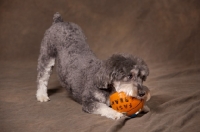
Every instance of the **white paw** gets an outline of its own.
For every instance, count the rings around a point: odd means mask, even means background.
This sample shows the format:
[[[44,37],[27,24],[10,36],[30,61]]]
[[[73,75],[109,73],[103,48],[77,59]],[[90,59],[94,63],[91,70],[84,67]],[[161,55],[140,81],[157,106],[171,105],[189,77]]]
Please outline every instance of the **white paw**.
[[[41,102],[46,102],[50,100],[46,93],[41,92],[41,90],[38,90],[36,96],[37,100]]]
[[[113,109],[109,107],[105,104],[101,103],[100,104],[99,102],[98,107],[93,113],[94,114],[101,114],[99,115],[104,116],[111,119],[116,120],[117,120],[125,116],[124,114],[120,113]]]
[[[112,119],[117,120],[125,116],[124,114],[117,112],[115,115],[114,114]]]
[[[41,96],[36,96],[37,100],[41,102],[46,102],[50,100],[48,96],[46,95],[39,95]]]
[[[101,114],[102,116],[106,116],[108,118],[115,120],[117,120],[125,116],[125,115],[112,109],[110,110],[105,113]]]

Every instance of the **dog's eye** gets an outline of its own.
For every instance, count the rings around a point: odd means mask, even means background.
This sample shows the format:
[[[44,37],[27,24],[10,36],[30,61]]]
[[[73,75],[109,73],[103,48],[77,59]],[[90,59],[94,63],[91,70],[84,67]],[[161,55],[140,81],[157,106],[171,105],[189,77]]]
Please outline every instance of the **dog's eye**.
[[[133,77],[133,75],[131,74],[127,76],[128,79],[132,79]]]

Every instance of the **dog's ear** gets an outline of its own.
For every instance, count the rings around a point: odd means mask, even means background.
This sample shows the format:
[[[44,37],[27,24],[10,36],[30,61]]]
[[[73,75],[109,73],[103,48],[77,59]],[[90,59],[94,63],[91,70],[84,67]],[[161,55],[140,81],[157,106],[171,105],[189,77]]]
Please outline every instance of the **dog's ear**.
[[[105,67],[101,67],[99,71],[97,72],[95,80],[96,84],[97,87],[101,89],[109,89],[107,88],[111,85],[112,81],[112,78],[110,74],[111,73],[107,71]]]
[[[118,54],[115,54],[103,62],[100,69],[96,75],[97,75],[97,79],[96,83],[97,87],[102,88],[110,88],[107,86],[111,86],[113,82],[113,80],[121,80],[124,75],[126,70],[127,73],[127,69],[124,69],[128,67],[129,67],[130,70],[135,63],[136,62],[130,61],[132,59],[128,58],[128,59],[122,55]],[[130,72],[129,70],[128,72]]]
[[[96,84],[97,87],[101,89],[107,89],[111,87],[113,82],[113,78],[114,79],[116,74],[115,72],[115,68],[114,68],[110,65],[109,60],[105,60],[107,61],[103,61],[102,65],[101,63],[101,68],[99,70],[96,74],[95,80]]]

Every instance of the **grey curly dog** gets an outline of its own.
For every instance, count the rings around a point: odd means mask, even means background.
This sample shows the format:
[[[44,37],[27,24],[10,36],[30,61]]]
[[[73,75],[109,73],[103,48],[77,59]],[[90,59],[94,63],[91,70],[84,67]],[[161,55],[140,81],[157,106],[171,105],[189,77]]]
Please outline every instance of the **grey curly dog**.
[[[109,97],[112,93],[117,92],[125,92],[127,95],[146,100],[146,101],[150,99],[150,93],[147,87],[143,85],[143,82],[149,74],[149,69],[145,62],[141,59],[132,55],[118,54],[113,55],[105,61],[98,59],[90,49],[85,37],[80,27],[73,23],[68,22],[64,22],[59,13],[56,13],[53,18],[53,23],[51,27],[46,31],[43,39],[41,43],[40,55],[39,56],[38,63],[37,90],[36,97],[38,101],[42,102],[46,102],[50,100],[47,94],[47,86],[48,82],[53,66],[56,65],[56,69],[61,85],[67,89],[72,96],[74,100],[81,104],[83,111],[94,114],[99,114],[108,118],[115,119],[119,119],[125,115],[114,110],[110,106]],[[144,111],[148,111],[150,109],[145,105],[143,109]]]

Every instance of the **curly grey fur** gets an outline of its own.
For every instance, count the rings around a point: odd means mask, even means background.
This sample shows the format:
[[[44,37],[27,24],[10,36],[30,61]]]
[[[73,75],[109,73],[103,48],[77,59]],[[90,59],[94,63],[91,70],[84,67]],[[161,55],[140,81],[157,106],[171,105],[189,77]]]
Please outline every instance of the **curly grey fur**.
[[[53,18],[54,21],[51,27],[46,31],[43,39],[41,45],[40,55],[38,61],[38,85],[45,72],[51,73],[51,70],[47,71],[46,69],[51,59],[56,59],[56,69],[62,86],[66,88],[71,94],[74,99],[78,102],[83,105],[83,110],[89,113],[93,113],[98,108],[97,104],[102,103],[109,105],[108,100],[109,95],[114,91],[113,84],[112,84],[114,80],[121,80],[125,76],[129,75],[131,70],[134,69],[138,72],[134,76],[143,80],[149,75],[149,70],[147,66],[143,60],[134,56],[130,55],[116,54],[112,56],[108,59],[104,61],[98,59],[90,49],[86,41],[86,38],[83,33],[80,27],[73,23],[68,22],[64,22],[59,13],[56,13]],[[95,94],[102,95],[97,98]]]

